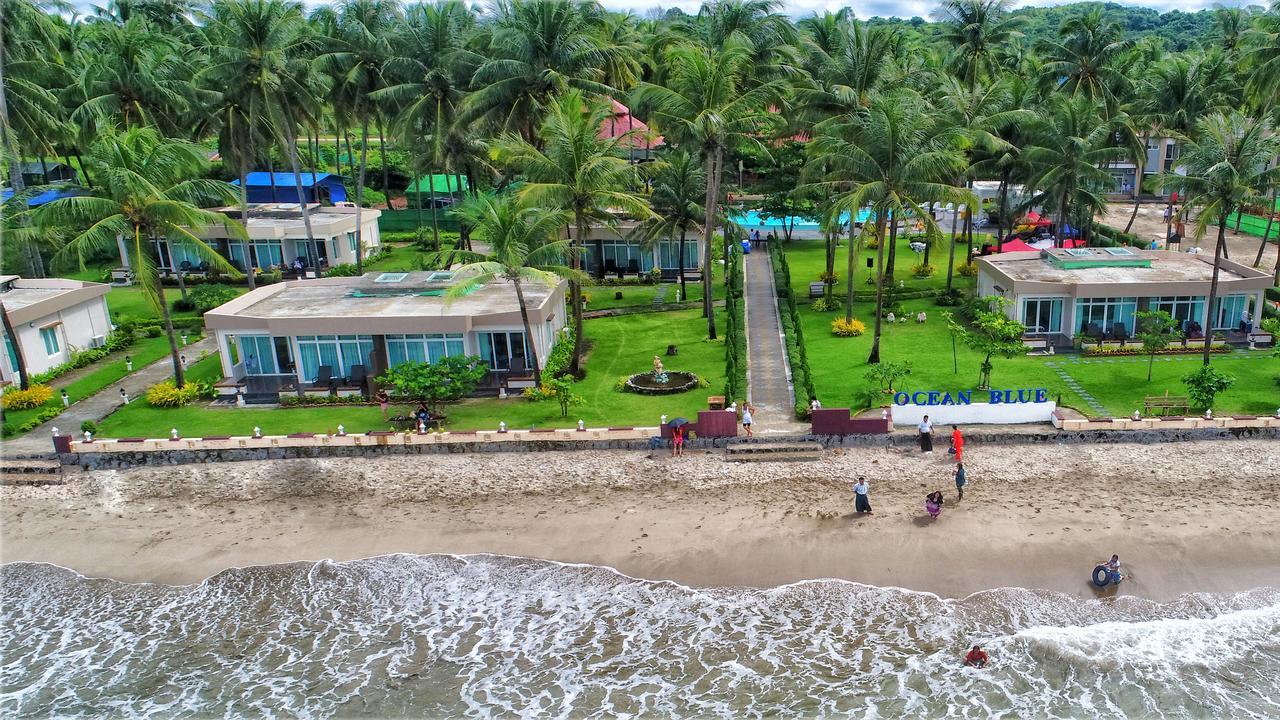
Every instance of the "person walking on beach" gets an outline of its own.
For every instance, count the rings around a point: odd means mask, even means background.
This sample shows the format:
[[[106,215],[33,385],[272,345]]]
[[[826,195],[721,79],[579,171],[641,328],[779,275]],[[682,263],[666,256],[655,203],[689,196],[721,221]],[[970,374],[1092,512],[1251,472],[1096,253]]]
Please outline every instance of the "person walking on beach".
[[[855,498],[855,511],[859,514],[863,513],[872,514],[872,509],[869,502],[868,495],[868,485],[866,479],[860,476],[854,486]]]
[[[388,420],[389,395],[384,389],[380,389],[376,394],[375,398],[378,403],[384,419],[384,421]]]
[[[925,415],[918,426],[921,451],[930,454],[933,452],[931,432],[932,434],[932,424],[929,419],[929,415]]]
[[[742,414],[741,423],[748,438],[753,437],[752,429],[753,419],[753,413],[755,409],[752,405],[744,403],[744,407]]]
[[[962,463],[957,463],[955,474],[955,480],[958,496],[958,500],[962,500],[964,493],[964,487],[966,483],[966,475],[964,467]]]
[[[672,456],[680,456],[683,454],[684,436],[684,425],[673,427],[672,432],[673,449]]]
[[[957,464],[962,463],[962,455],[964,443],[964,438],[957,425],[952,425],[951,441],[952,445],[951,452],[955,457]]]
[[[941,491],[936,490],[927,495],[925,506],[928,513],[935,521],[940,515],[942,510],[943,498]]]

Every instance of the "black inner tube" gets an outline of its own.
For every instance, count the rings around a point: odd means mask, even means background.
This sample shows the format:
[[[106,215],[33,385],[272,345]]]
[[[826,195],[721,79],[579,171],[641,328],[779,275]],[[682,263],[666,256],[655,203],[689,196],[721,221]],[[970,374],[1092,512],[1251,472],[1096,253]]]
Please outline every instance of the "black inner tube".
[[[1095,567],[1092,574],[1092,580],[1096,587],[1106,587],[1110,582],[1111,578],[1109,570],[1105,565],[1100,564]]]

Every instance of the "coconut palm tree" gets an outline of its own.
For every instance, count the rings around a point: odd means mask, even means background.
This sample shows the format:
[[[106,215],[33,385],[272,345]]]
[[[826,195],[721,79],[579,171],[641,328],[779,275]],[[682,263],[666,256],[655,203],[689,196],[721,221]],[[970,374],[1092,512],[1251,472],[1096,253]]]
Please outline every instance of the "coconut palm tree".
[[[539,131],[540,146],[536,146],[520,135],[508,132],[494,142],[491,151],[496,161],[520,173],[528,182],[519,190],[520,200],[539,207],[563,209],[571,214],[574,228],[573,245],[582,248],[590,223],[616,225],[616,213],[623,213],[642,220],[652,216],[653,212],[637,192],[640,182],[636,167],[626,159],[625,135],[610,139],[600,138],[599,130],[609,111],[603,104],[588,104],[578,91],[571,91],[551,100],[547,108],[548,114]],[[570,283],[571,301],[576,336],[571,371],[576,374],[579,368],[582,333],[581,284],[576,277]],[[580,270],[581,256],[576,253],[570,258],[573,269]]]
[[[1021,37],[1021,20],[1009,14],[1013,4],[1010,0],[944,0],[934,17],[942,23],[944,40],[951,46],[950,71],[972,90],[981,80],[996,78],[1011,46]]]
[[[705,220],[701,203],[705,185],[704,172],[697,158],[682,149],[665,153],[660,159],[660,165],[652,172],[652,191],[648,200],[656,215],[637,226],[637,234],[648,244],[678,237],[678,257],[677,264],[681,301],[688,300],[685,277],[686,239],[690,229],[696,230]]]
[[[1070,17],[1061,24],[1056,38],[1042,41],[1039,50],[1045,59],[1042,69],[1042,79],[1046,85],[1073,96],[1082,96],[1090,100],[1102,103],[1107,118],[1117,108],[1121,99],[1129,92],[1130,82],[1127,72],[1133,42],[1124,39],[1122,30],[1118,23],[1106,19],[1100,8],[1095,8],[1080,15]]]
[[[1099,118],[1098,105],[1083,97],[1054,96],[1046,107],[1048,114],[1033,130],[1035,138],[1022,152],[1023,159],[1030,165],[1032,174],[1026,185],[1032,202],[1056,213],[1058,242],[1063,241],[1066,225],[1073,220],[1086,231],[1095,214],[1105,208],[1107,189],[1112,185],[1112,178],[1105,168],[1107,164],[1124,156],[1125,150],[1112,144],[1113,128]]]
[[[234,203],[234,193],[226,183],[205,178],[208,163],[204,148],[194,144],[166,139],[150,128],[132,128],[120,134],[105,134],[86,157],[101,183],[86,194],[58,199],[40,207],[34,214],[39,226],[68,229],[74,236],[53,257],[54,264],[64,266],[79,265],[82,270],[87,259],[100,252],[116,249],[117,235],[131,238],[131,270],[145,297],[161,315],[170,346],[176,386],[184,386],[184,372],[157,261],[157,245],[160,241],[179,242],[214,268],[233,275],[237,272],[218,252],[192,233],[192,229],[212,225],[224,225],[240,238],[245,236],[242,225],[223,214],[202,208]]]
[[[579,252],[568,240],[558,239],[558,233],[571,218],[571,213],[522,204],[512,195],[478,194],[455,210],[491,248],[488,254],[465,251],[450,252],[451,260],[465,263],[455,271],[460,280],[446,294],[447,301],[464,296],[482,285],[500,278],[511,282],[518,301],[525,338],[524,345],[536,384],[541,385],[542,380],[536,341],[529,319],[524,291],[525,284],[531,282],[554,288],[563,278],[575,282],[583,280],[580,271],[564,265],[564,259]]]
[[[1252,27],[1246,34],[1246,45],[1243,57],[1244,68],[1248,71],[1247,88],[1251,96],[1257,99],[1260,107],[1273,107],[1280,106],[1280,2],[1273,2],[1270,12],[1257,16]]]
[[[706,180],[704,210],[707,220],[703,225],[703,255],[704,309],[710,339],[716,336],[712,297],[713,238],[715,231],[725,151],[735,145],[750,145],[767,154],[760,137],[770,121],[769,108],[779,101],[786,86],[775,80],[748,86],[753,65],[751,47],[729,42],[723,49],[716,50],[681,44],[670,49],[665,58],[669,74],[666,87],[643,82],[637,86],[635,96],[638,107],[650,109],[654,127],[683,149],[697,152],[705,168]]]
[[[885,247],[896,242],[898,224],[911,215],[921,222],[930,242],[940,242],[941,233],[927,206],[932,203],[976,204],[971,192],[954,184],[967,167],[963,149],[963,137],[957,129],[936,121],[924,100],[913,92],[904,90],[875,97],[866,112],[852,119],[838,119],[820,124],[808,150],[813,158],[824,158],[832,168],[825,184],[835,192],[831,213],[849,212],[852,219],[862,208],[869,208],[875,219],[874,237],[878,240],[876,314],[872,348],[867,363],[880,363],[880,344],[885,274]],[[851,321],[854,283],[849,281],[846,302],[846,319]],[[852,279],[854,243],[849,243],[848,277]]]
[[[1268,120],[1256,120],[1237,113],[1214,113],[1198,122],[1194,139],[1186,145],[1180,159],[1180,167],[1186,174],[1165,173],[1159,180],[1164,183],[1178,182],[1186,191],[1186,206],[1200,208],[1194,231],[1201,238],[1212,223],[1218,223],[1210,291],[1206,305],[1209,316],[1205,329],[1211,331],[1217,310],[1215,306],[1222,260],[1224,254],[1227,217],[1244,206],[1259,203],[1271,187],[1280,181],[1280,168],[1271,166],[1272,161],[1280,152],[1280,138]],[[1206,341],[1203,354],[1203,365],[1210,364],[1210,343]]]

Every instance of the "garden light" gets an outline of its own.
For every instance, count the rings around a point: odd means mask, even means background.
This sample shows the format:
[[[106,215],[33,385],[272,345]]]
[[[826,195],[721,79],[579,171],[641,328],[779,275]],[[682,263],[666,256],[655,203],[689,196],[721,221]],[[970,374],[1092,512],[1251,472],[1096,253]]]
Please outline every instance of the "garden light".
[[[174,428],[171,431],[171,440],[179,440],[180,436],[178,429]]]
[[[83,433],[85,442],[92,442],[92,432],[85,430]]]
[[[128,372],[133,372],[133,362],[131,356],[126,356],[125,359],[126,368]]]
[[[344,436],[346,435],[345,428],[344,426],[340,424],[337,429],[338,435],[339,436]]]
[[[499,424],[499,428],[498,432],[501,433],[505,433],[506,431],[507,426],[505,422],[501,420]]]
[[[64,407],[69,407],[70,403],[69,396],[64,388],[61,392],[61,399]]]
[[[577,424],[578,426],[578,430],[580,431],[584,431],[585,429],[585,424],[583,420],[579,419]]]
[[[262,433],[261,428],[256,425],[253,429],[253,438],[262,438]]]
[[[127,405],[129,402],[129,397],[127,392],[122,386],[119,390],[120,394],[123,404]]]

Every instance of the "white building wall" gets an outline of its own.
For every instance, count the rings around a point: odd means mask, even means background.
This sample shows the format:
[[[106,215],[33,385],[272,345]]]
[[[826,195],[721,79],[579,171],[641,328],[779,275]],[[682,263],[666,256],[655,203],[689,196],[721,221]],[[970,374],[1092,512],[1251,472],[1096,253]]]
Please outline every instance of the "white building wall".
[[[110,333],[112,326],[104,297],[94,299],[14,327],[29,374],[38,374],[71,360],[74,351],[92,348],[94,338],[99,336],[103,338]],[[47,352],[41,334],[41,330],[52,325],[58,340],[58,351],[51,355]],[[16,375],[16,369],[11,367],[6,353],[0,353],[4,370],[3,379],[12,382]]]

